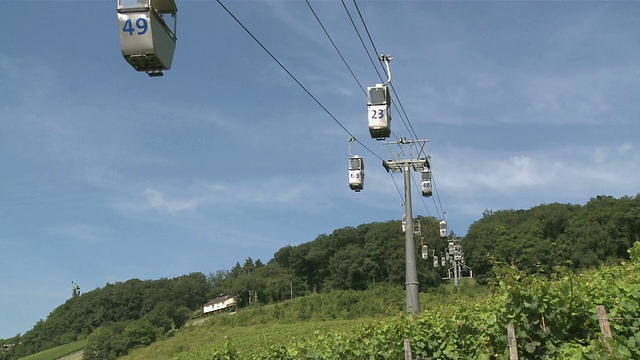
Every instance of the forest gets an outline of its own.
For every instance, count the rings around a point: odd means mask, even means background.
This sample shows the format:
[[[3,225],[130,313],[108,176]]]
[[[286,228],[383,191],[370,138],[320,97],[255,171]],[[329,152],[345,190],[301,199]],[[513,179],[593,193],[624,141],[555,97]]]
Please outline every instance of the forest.
[[[485,211],[482,218],[471,225],[462,243],[465,250],[465,255],[480,279],[493,278],[494,262],[512,264],[529,274],[540,273],[551,273],[554,267],[561,265],[574,269],[593,268],[603,264],[616,262],[620,259],[628,259],[627,251],[640,237],[640,196],[616,198],[602,195],[591,199],[584,206],[556,203],[537,206],[528,210],[515,210]]]
[[[169,336],[192,316],[197,316],[206,300],[221,294],[236,294],[239,307],[280,302],[293,297],[342,290],[358,291],[381,285],[403,286],[405,281],[404,245],[405,239],[400,220],[385,221],[338,229],[330,234],[322,234],[312,241],[279,249],[267,263],[247,258],[229,270],[218,270],[208,274],[194,273],[172,279],[146,280],[135,279],[106,286],[69,299],[24,334],[0,341],[0,345],[13,344],[0,354],[1,360],[18,358],[80,339],[89,339],[84,355],[85,359],[114,359],[136,348],[146,346],[161,338]],[[508,264],[527,274],[551,274],[559,265],[574,272],[630,258],[627,250],[640,238],[640,195],[623,197],[597,196],[584,205],[560,204],[543,204],[527,210],[486,210],[480,219],[471,225],[465,237],[461,239],[467,264],[472,267],[479,283],[486,283],[497,275],[494,271],[499,264]],[[446,241],[438,236],[438,219],[418,216],[422,232],[416,239],[416,253],[420,254],[420,247],[424,244],[437,254],[445,251]],[[442,283],[445,269],[433,266],[433,261],[418,258],[417,263],[420,292],[428,292]]]

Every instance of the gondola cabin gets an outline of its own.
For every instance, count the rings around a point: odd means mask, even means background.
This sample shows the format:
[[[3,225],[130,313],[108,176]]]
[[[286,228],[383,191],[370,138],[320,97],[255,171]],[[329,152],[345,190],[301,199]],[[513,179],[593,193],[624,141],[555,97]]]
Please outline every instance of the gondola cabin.
[[[423,245],[422,248],[422,258],[423,260],[427,260],[428,258],[428,249],[427,245]]]
[[[351,190],[358,192],[362,190],[364,185],[364,163],[363,158],[356,155],[349,157],[349,166],[348,170],[349,180],[349,186]]]
[[[171,68],[176,42],[177,8],[174,0],[117,0],[117,11],[121,48],[122,54],[127,62],[137,71],[144,71],[150,76],[163,76],[162,71]]]
[[[421,172],[421,183],[422,195],[426,197],[428,197],[432,195],[432,186],[431,171],[427,169],[426,169]]]
[[[440,237],[447,237],[447,222],[443,220],[439,224],[440,233]]]
[[[433,264],[434,268],[437,268],[439,265],[438,256],[435,256],[434,254],[433,260]]]
[[[414,236],[418,236],[421,235],[421,224],[419,219],[414,219],[413,222],[413,234]]]
[[[372,138],[379,140],[383,140],[391,136],[391,116],[390,112],[391,100],[387,85],[382,84],[378,84],[372,87],[368,87],[368,118],[369,130]]]

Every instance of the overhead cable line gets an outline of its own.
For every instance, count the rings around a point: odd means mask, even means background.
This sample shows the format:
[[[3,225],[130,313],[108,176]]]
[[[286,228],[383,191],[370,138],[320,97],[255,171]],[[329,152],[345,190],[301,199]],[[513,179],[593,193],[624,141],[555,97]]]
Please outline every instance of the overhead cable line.
[[[352,17],[344,1],[345,0],[341,0],[343,6],[351,22],[362,45],[370,60],[373,67],[381,81],[384,81],[383,78],[373,60],[373,58],[370,53]]]
[[[365,94],[366,96],[367,91],[357,78],[346,60],[331,37],[317,14],[314,10],[309,1],[305,0],[308,6],[329,40],[340,57],[347,68],[358,85]],[[394,177],[392,173],[389,173],[389,175],[394,184],[395,187],[401,200],[403,196]],[[352,24],[354,24],[352,19]]]
[[[413,138],[414,140],[419,139],[406,113],[398,95],[397,94],[393,85],[391,82],[391,88],[397,101],[400,106],[402,113],[400,113],[402,119],[405,126]],[[353,0],[353,2],[357,11],[364,28],[366,32],[370,42],[376,54],[379,54],[365,21],[363,16],[360,10],[356,0]],[[387,72],[383,65],[383,71]],[[406,122],[404,121],[406,117]],[[404,113],[404,117],[402,116]]]
[[[238,18],[219,0],[216,0],[218,3],[251,38],[280,66],[291,79],[295,81],[302,90],[319,106],[325,113],[331,117],[333,121],[337,124],[351,137],[365,149],[380,160],[384,162],[384,159],[378,155],[359,140],[355,138],[352,134],[327,108],[301,83],[277,58]],[[359,33],[344,1],[345,0],[341,0],[353,25],[357,32],[361,42],[379,76],[382,80],[381,76],[375,65],[367,48]],[[403,197],[397,184],[394,177],[390,174],[395,187],[400,197],[403,198]],[[320,21],[310,5],[309,6],[317,20]],[[363,88],[357,80],[354,75],[357,83]],[[333,41],[334,47],[339,52]],[[348,65],[345,60],[345,64],[350,69]],[[322,26],[327,35],[326,29]]]
[[[374,50],[375,54],[380,54],[377,49],[373,41],[370,33],[358,6],[356,0],[353,0],[353,2],[366,32],[370,42]],[[389,74],[387,73],[386,69],[383,65],[382,67],[384,72],[387,78]],[[380,62],[382,66],[382,62],[380,61]]]
[[[414,139],[419,139],[402,103],[400,98],[397,93],[392,82],[390,85],[393,93],[397,101],[399,106],[402,111],[400,114],[403,122]],[[375,52],[378,53],[377,47],[376,47],[365,21],[360,10],[356,0],[352,0],[359,15],[360,19],[367,34],[370,42]],[[434,191],[440,205],[440,209],[442,209],[442,205],[441,203],[439,194],[435,185],[435,180],[434,182]],[[436,205],[436,211],[438,211],[437,206],[434,198],[434,205]],[[418,157],[421,156],[419,152]],[[384,66],[382,70],[385,70]]]
[[[444,215],[444,209],[441,202],[440,198],[439,193],[437,190],[437,188],[436,184],[435,179],[432,178],[432,182],[434,190],[435,193],[441,210]],[[434,200],[434,206],[435,204],[435,198]],[[436,209],[437,211],[437,206]]]
[[[406,111],[392,83],[390,83],[391,88],[394,95],[402,112],[399,111],[400,117],[413,139],[418,139],[418,137]],[[366,23],[357,3],[357,0],[352,0],[371,44],[376,54],[379,53]],[[438,203],[441,210],[444,212],[437,187],[435,185],[435,179],[432,178],[434,186],[434,190],[436,197],[439,200],[437,205],[434,198],[434,205],[437,213],[439,213],[438,208]],[[349,16],[356,31],[362,42],[362,39],[355,25],[343,0],[343,5]],[[417,149],[418,153],[418,157],[420,157],[421,151]],[[386,74],[386,68],[382,66],[383,70]],[[368,50],[367,53],[371,59],[369,52]],[[381,75],[376,68],[379,76]]]
[[[398,193],[398,194],[404,203],[404,198],[402,192],[401,192],[397,183],[392,173],[389,173],[390,178],[391,178]]]
[[[318,22],[324,32],[336,51],[349,71],[356,82],[362,91],[366,94],[366,90],[363,85],[359,81],[349,65],[328,32],[321,21],[308,0],[305,0],[309,8]]]
[[[357,78],[346,60],[331,37],[317,14],[314,10],[309,1],[305,0],[308,6],[329,40],[338,54],[349,71],[354,79],[366,96],[366,90]],[[399,188],[397,183],[391,172],[389,175],[394,184],[400,198],[402,199],[402,193]]]
[[[385,161],[383,159],[355,137],[310,91],[272,54],[262,43],[220,0],[216,0],[221,7],[232,17],[237,24],[241,26],[254,41],[282,68],[303,90],[303,91],[315,101],[317,105],[321,107],[323,111],[329,115],[345,132],[364,148],[380,160]]]
[[[398,96],[394,87],[392,83],[391,85],[390,83],[392,91],[404,116],[404,118],[401,116],[401,120],[402,118],[404,124],[404,119],[406,117],[406,121],[405,125],[414,139],[418,139],[418,137],[408,116],[401,101],[399,96]]]

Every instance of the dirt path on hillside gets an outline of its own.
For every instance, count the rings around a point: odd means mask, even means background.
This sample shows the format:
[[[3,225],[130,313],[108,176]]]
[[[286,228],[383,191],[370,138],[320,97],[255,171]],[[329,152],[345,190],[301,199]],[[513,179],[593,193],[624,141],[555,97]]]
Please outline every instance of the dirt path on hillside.
[[[81,350],[82,351],[75,352],[65,356],[57,360],[82,360],[83,356],[83,351]]]

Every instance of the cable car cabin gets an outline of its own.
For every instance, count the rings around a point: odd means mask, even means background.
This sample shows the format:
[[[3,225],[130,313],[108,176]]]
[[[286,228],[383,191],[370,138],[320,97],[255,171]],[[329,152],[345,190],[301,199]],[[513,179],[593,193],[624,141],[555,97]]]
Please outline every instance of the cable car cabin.
[[[135,70],[147,72],[148,76],[163,76],[162,71],[170,69],[176,44],[177,8],[174,0],[117,0],[117,11],[121,48],[122,53],[125,59]]]
[[[440,233],[440,237],[447,237],[447,224],[444,220],[439,223]]]
[[[362,190],[364,185],[364,163],[363,158],[356,155],[349,157],[349,167],[348,171],[349,175],[349,186],[351,190],[358,192]]]
[[[423,245],[422,248],[422,259],[427,260],[428,258],[428,249],[427,245]]]
[[[390,112],[391,100],[387,86],[383,84],[378,84],[373,87],[368,87],[368,118],[369,130],[372,138],[379,140],[383,140],[391,136],[391,126],[390,128],[391,116]]]
[[[421,172],[421,181],[422,195],[426,197],[428,197],[432,195],[432,188],[431,171],[427,169],[426,169]]]

